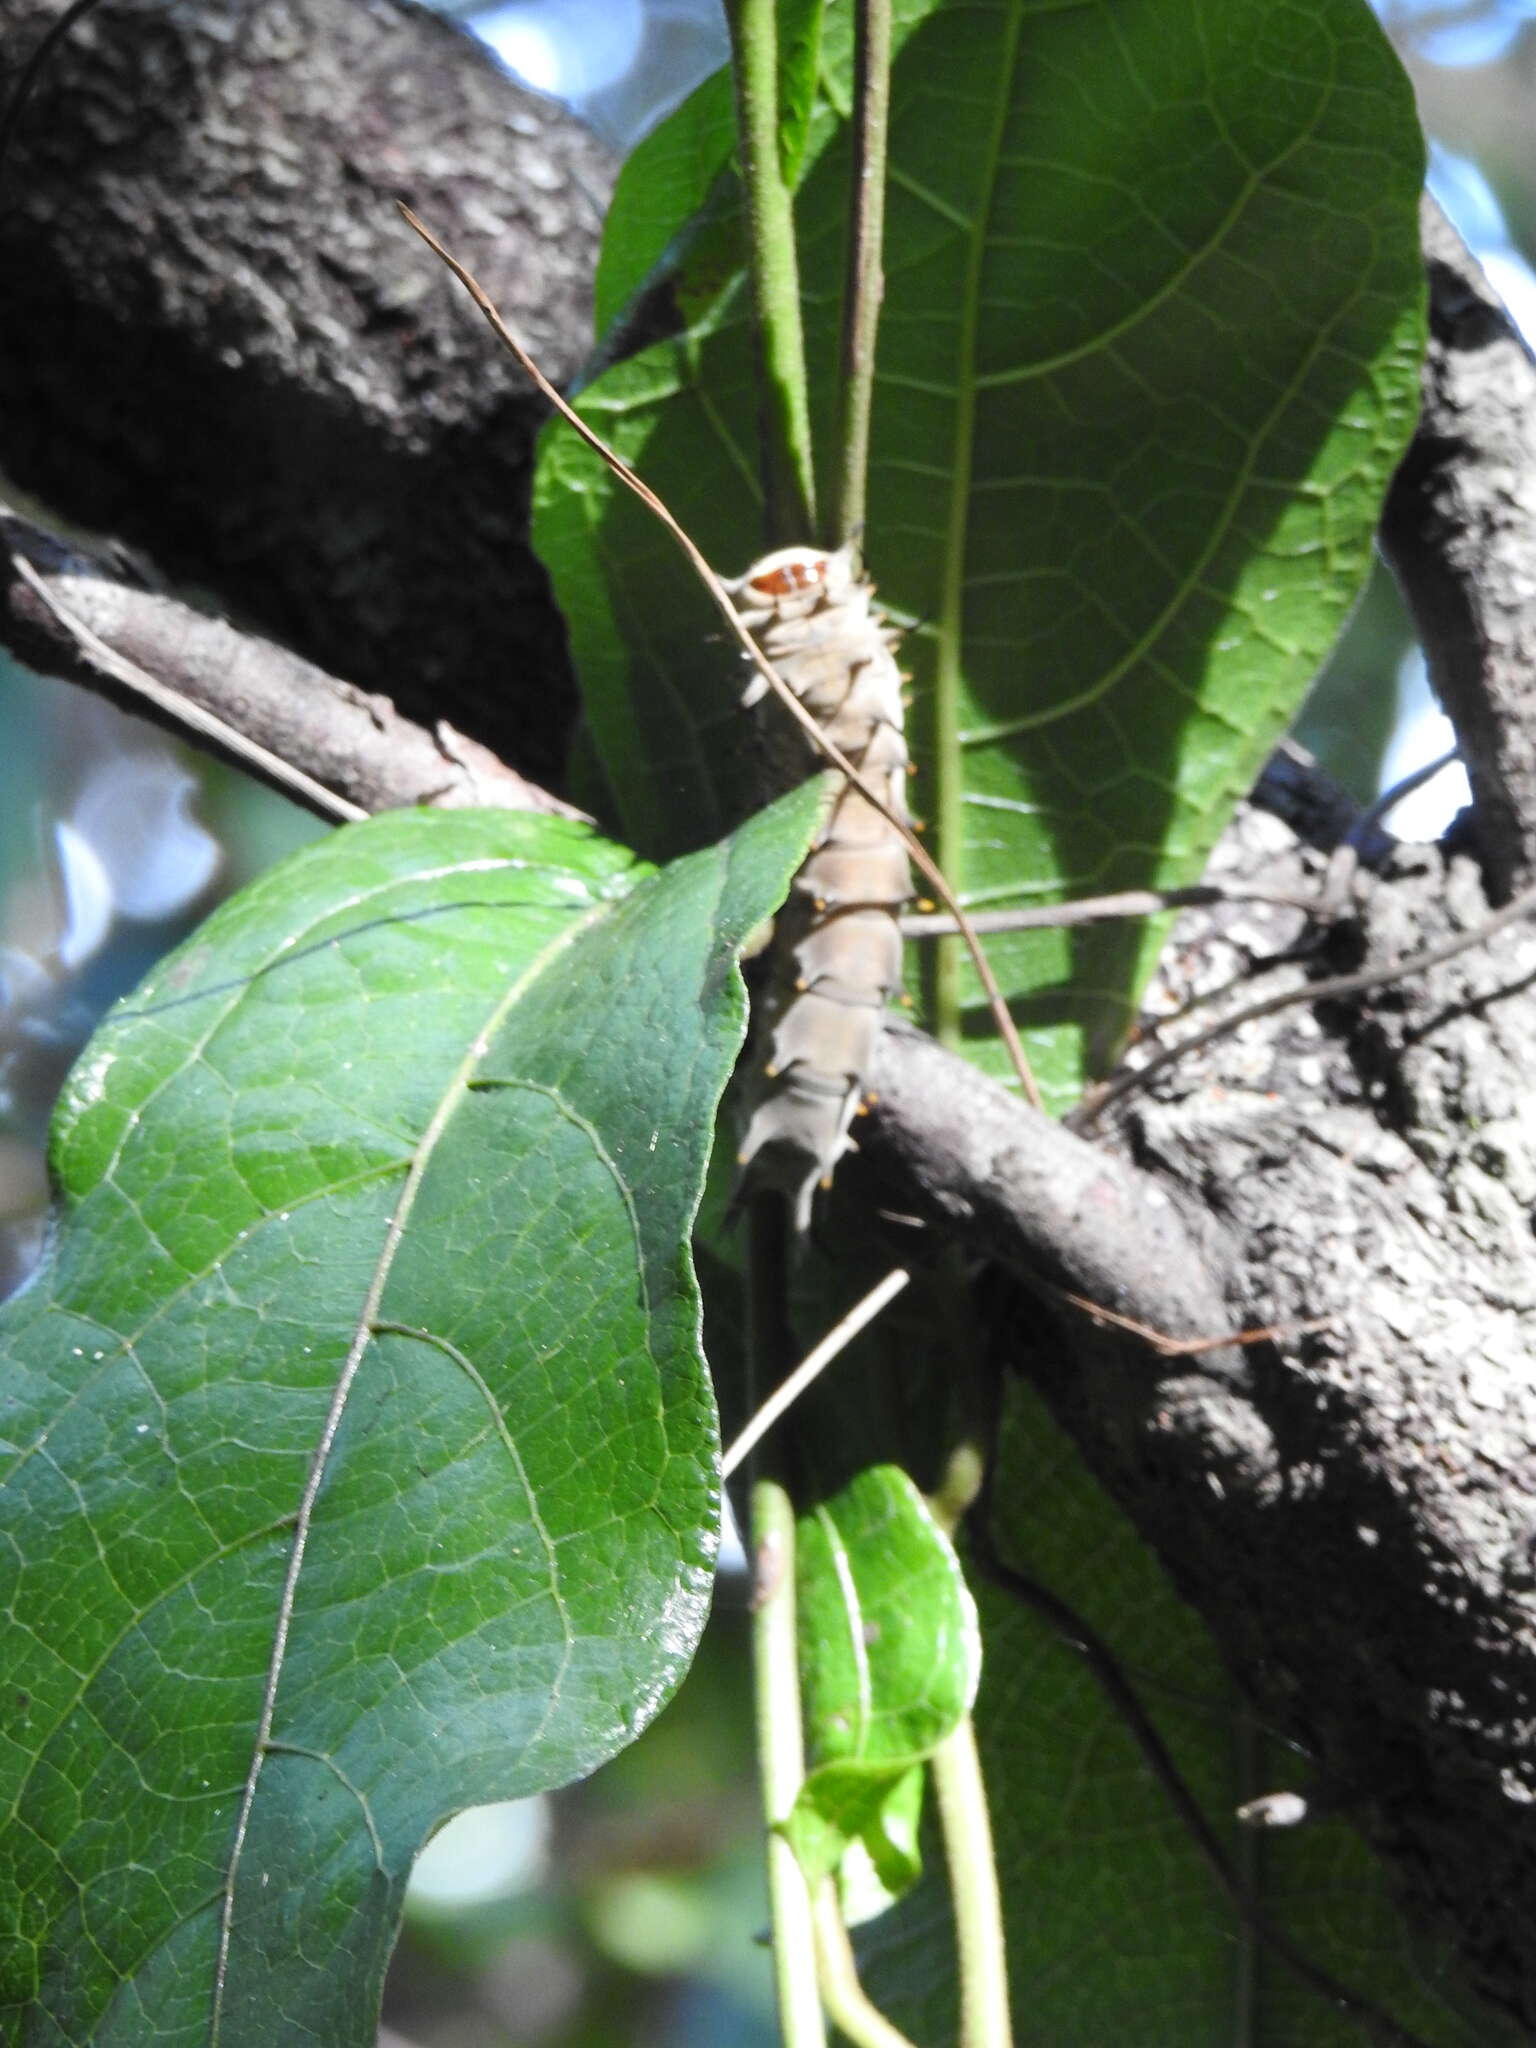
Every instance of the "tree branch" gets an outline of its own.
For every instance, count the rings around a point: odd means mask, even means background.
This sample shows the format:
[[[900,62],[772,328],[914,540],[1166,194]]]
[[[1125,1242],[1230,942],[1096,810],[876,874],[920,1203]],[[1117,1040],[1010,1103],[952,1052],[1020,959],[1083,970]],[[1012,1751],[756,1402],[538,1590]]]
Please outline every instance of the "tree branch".
[[[440,720],[432,732],[400,715],[388,701],[340,681],[285,649],[127,580],[110,565],[0,506],[0,642],[36,670],[78,684],[220,756],[331,821],[413,803],[453,808],[475,805],[580,815]]]
[[[277,11],[254,0],[102,0],[51,60],[16,134],[0,221],[0,471],[73,524],[118,536],[150,555],[170,579],[211,588],[234,614],[429,726],[442,717],[542,782],[558,778],[576,703],[560,621],[526,539],[532,445],[544,408],[511,366],[496,362],[446,280],[425,269],[393,203],[409,197],[462,248],[555,377],[569,376],[590,346],[590,281],[612,164],[606,150],[557,105],[514,86],[482,47],[440,16],[402,0],[292,0]],[[0,48],[25,56],[55,16],[55,0],[0,0]]]
[[[1449,1934],[1477,1983],[1525,2027],[1536,2025],[1536,1851],[1528,1818],[1536,1787],[1528,1732],[1536,1719],[1536,1387],[1529,1370],[1536,1120],[1530,1116],[1529,1047],[1536,1039],[1536,933],[1515,924],[1492,947],[1446,956],[1411,983],[1261,1019],[1164,1076],[1121,1133],[1138,1163],[1079,1142],[909,1030],[889,1032],[863,1152],[867,1202],[923,1216],[1035,1284],[1029,1309],[1006,1317],[1000,1338],[1205,1618],[1267,1718],[1304,1746],[1324,1784],[1390,1860],[1411,1900]],[[1410,936],[1449,940],[1480,925],[1488,906],[1473,862],[1417,857],[1377,884],[1362,921],[1330,936],[1316,973],[1392,959]],[[1176,1337],[1327,1318],[1306,1338],[1180,1361],[1069,1310],[1063,1288]],[[1186,918],[1164,962],[1226,978],[1224,950]],[[1223,879],[1285,871],[1271,822]]]
[[[1386,505],[1380,537],[1422,637],[1433,684],[1458,733],[1476,805],[1478,839],[1492,898],[1499,902],[1536,877],[1536,724],[1532,682],[1536,661],[1536,362],[1482,271],[1436,204],[1426,196],[1422,220],[1430,293],[1430,341],[1424,368],[1422,421]]]

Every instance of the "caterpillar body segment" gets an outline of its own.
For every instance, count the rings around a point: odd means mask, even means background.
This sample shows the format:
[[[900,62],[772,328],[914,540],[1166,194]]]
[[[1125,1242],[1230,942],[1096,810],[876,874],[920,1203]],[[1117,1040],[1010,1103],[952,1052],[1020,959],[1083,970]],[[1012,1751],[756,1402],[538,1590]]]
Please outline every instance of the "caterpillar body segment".
[[[816,838],[777,922],[774,976],[754,1035],[755,1049],[739,1187],[778,1187],[792,1198],[796,1231],[808,1229],[815,1195],[848,1149],[888,1002],[900,992],[902,944],[897,918],[912,892],[907,850],[889,821],[861,792],[846,784],[829,797]],[[818,724],[900,819],[907,820],[908,759],[903,728],[902,681],[893,652],[894,641],[848,548],[831,553],[794,546],[767,555],[726,588],[764,653]],[[809,741],[785,716],[765,721],[768,795],[791,787],[819,764]],[[758,676],[743,695],[746,707],[760,702],[768,685]]]

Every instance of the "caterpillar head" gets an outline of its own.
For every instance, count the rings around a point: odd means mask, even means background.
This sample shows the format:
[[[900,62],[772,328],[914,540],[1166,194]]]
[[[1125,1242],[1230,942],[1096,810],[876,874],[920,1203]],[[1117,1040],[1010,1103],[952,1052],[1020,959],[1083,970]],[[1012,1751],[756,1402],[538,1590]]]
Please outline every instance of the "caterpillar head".
[[[730,586],[740,605],[774,608],[794,599],[823,597],[836,603],[855,582],[851,547],[829,552],[809,546],[798,545],[781,548],[761,558]]]

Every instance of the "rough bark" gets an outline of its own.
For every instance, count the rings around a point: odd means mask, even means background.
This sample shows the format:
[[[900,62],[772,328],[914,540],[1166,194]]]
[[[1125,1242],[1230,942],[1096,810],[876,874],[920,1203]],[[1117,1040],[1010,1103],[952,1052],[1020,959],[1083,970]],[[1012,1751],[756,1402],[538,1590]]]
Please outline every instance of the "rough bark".
[[[566,377],[590,347],[590,278],[612,163],[606,150],[557,107],[513,86],[484,51],[450,23],[403,0],[104,0],[59,47],[23,117],[6,171],[0,218],[0,469],[63,516],[147,550],[167,575],[212,586],[227,606],[339,677],[390,694],[401,712],[428,723],[442,717],[544,782],[558,776],[575,701],[559,621],[525,539],[531,443],[543,410],[394,210],[404,198],[473,265],[553,377]],[[35,0],[0,0],[0,48],[29,51],[58,11]]]
[[[889,1034],[865,1156],[915,1212],[1002,1260],[1038,1290],[1059,1339],[1025,1359],[1090,1461],[1161,1553],[1271,1717],[1307,1742],[1329,1796],[1348,1802],[1502,2007],[1536,2030],[1536,1860],[1529,1811],[1536,1794],[1536,1403],[1523,1334],[1535,1304],[1536,1117],[1528,1109],[1536,935],[1522,926],[1407,983],[1262,1019],[1170,1071],[1095,1143],[1039,1123],[964,1065],[904,1031]],[[589,157],[445,30],[386,0],[367,10],[328,0],[219,11],[104,7],[88,49],[30,121],[23,204],[0,246],[27,299],[0,337],[0,461],[79,516],[130,535],[349,681],[389,682],[397,704],[477,730],[523,767],[543,762],[509,672],[554,643],[546,601],[514,547],[526,470],[528,406],[411,244],[382,224],[395,191],[445,228],[557,369],[578,349],[575,275],[591,254],[562,244]],[[1502,442],[1472,381],[1486,311],[1446,328],[1430,367],[1428,424],[1393,508],[1395,558],[1436,638],[1437,665],[1470,753],[1486,873],[1496,894],[1527,878],[1536,723],[1521,687],[1519,651],[1536,631],[1519,579],[1533,464],[1516,419]],[[1481,872],[1465,857],[1403,856],[1293,979],[1394,958],[1486,914]],[[1185,921],[1166,959],[1203,988],[1297,932],[1298,914],[1246,904]],[[1297,1340],[1176,1357],[1083,1315],[1063,1289],[1176,1337],[1330,1317],[1329,1328]],[[1273,821],[1248,812],[1220,854],[1229,874],[1316,885],[1317,863]],[[531,238],[563,281],[548,326],[518,284]],[[1440,303],[1475,290],[1452,253],[1438,250]],[[539,161],[548,210],[513,220]],[[538,726],[550,759],[559,717]]]
[[[1422,636],[1433,682],[1467,749],[1481,857],[1495,898],[1509,896],[1536,872],[1536,577],[1536,362],[1487,280],[1435,203],[1425,197],[1423,227],[1430,286],[1430,334],[1419,432],[1394,484],[1383,518],[1382,541]]]
[[[1019,1326],[1048,1332],[1011,1362],[1030,1373],[1114,1497],[1133,1515],[1264,1711],[1311,1756],[1312,1796],[1346,1809],[1388,1858],[1410,1902],[1448,1933],[1483,1991],[1527,2028],[1535,2027],[1536,1795],[1536,1385],[1529,1367],[1529,1319],[1536,1306],[1536,1115],[1530,1107],[1529,1048],[1536,1033],[1536,932],[1523,922],[1428,973],[1348,1002],[1297,1005],[1214,1044],[1122,1111],[1114,1142],[1088,1148],[908,1031],[889,1034],[866,1152],[897,1200],[1008,1263],[1040,1296]],[[1311,962],[1279,970],[1282,984],[1393,961],[1405,951],[1478,926],[1490,910],[1472,858],[1409,849]],[[1171,1005],[1296,935],[1297,914],[1244,905],[1182,924],[1167,952],[1162,997]],[[1246,812],[1219,861],[1226,878],[1307,887],[1309,858],[1275,819]],[[1177,1339],[1329,1318],[1327,1329],[1255,1347],[1172,1355],[1087,1317],[1057,1291],[1065,1288]]]
[[[1530,1047],[1536,1022],[1536,933],[1523,923],[1432,971],[1353,1002],[1293,1009],[1213,1048],[1126,1117],[1125,1139],[1162,1188],[1201,1220],[1235,1326],[1332,1317],[1328,1330],[1254,1354],[1249,1406],[1269,1451],[1244,1474],[1205,1459],[1223,1492],[1169,1482],[1159,1422],[1125,1442],[1087,1409],[1093,1389],[1055,1376],[1053,1396],[1096,1467],[1136,1516],[1255,1694],[1274,1708],[1315,1758],[1322,1792],[1345,1806],[1391,1860],[1410,1897],[1447,1928],[1481,1988],[1528,2028],[1536,2024],[1536,1846],[1531,1827],[1536,1716],[1536,1394],[1528,1359],[1536,1289],[1531,1217],[1536,1193],[1536,1119],[1530,1111]],[[1433,851],[1405,857],[1372,892],[1359,925],[1342,930],[1320,969],[1383,961],[1484,920],[1489,909],[1474,861]],[[1217,1383],[1209,1394],[1224,1427],[1232,1393]],[[1179,1448],[1186,1459],[1200,1432],[1186,1428]]]
[[[79,684],[228,760],[330,821],[416,803],[442,808],[484,806],[581,815],[440,719],[429,729],[402,716],[389,699],[336,679],[288,650],[130,579],[119,564],[71,545],[0,506],[0,641],[36,669]]]

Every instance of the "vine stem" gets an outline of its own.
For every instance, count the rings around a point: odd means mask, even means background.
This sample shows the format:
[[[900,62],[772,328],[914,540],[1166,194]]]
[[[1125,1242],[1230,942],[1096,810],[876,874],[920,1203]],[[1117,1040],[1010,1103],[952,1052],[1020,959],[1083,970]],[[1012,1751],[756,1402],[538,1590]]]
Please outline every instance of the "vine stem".
[[[770,547],[803,541],[816,531],[815,488],[798,265],[791,188],[785,176],[779,141],[779,87],[777,0],[728,0],[726,10],[732,45],[748,257],[759,355],[760,436],[764,470],[767,540]]]
[[[823,1999],[834,2024],[855,2048],[914,2048],[914,2044],[873,2005],[859,1980],[852,1946],[842,1915],[834,1882],[829,1879],[818,1888],[814,1909],[819,1975]]]
[[[841,392],[836,509],[830,540],[835,547],[854,542],[864,528],[877,335],[884,286],[883,245],[892,38],[890,0],[857,0],[853,185],[845,275],[841,345]]]
[[[967,1715],[932,1755],[931,1767],[944,1843],[957,1940],[960,1988],[959,2048],[1012,2048],[1004,1927],[988,1808],[972,1716]]]
[[[780,1831],[804,1780],[804,1747],[799,1686],[795,1578],[795,1514],[788,1493],[776,1479],[759,1478],[751,1489],[751,1514],[757,1593],[753,1624],[755,1720],[763,1810],[767,1829],[767,1867],[774,1973],[783,2048],[826,2048],[826,2033],[817,1974],[816,1929],[810,1894],[794,1852]]]

